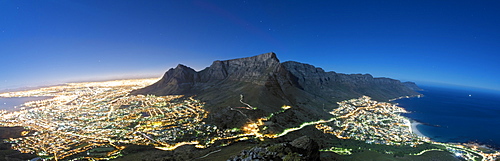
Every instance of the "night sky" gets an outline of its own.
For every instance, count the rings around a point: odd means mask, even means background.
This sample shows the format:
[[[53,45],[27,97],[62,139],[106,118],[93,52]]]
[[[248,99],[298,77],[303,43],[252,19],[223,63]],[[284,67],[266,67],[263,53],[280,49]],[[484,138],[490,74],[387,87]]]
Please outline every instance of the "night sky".
[[[448,0],[419,0],[313,1],[232,1],[192,1],[188,0],[168,1],[131,1],[85,0],[55,1],[22,0],[16,1],[0,1],[0,89],[78,81],[142,77],[161,77],[164,72],[180,63],[199,70],[208,66],[215,60],[224,60],[251,56],[274,51],[282,62],[290,60],[311,64],[329,71],[344,73],[369,73],[376,77],[387,77],[424,84],[440,83],[500,90],[500,1],[494,0],[476,1]]]

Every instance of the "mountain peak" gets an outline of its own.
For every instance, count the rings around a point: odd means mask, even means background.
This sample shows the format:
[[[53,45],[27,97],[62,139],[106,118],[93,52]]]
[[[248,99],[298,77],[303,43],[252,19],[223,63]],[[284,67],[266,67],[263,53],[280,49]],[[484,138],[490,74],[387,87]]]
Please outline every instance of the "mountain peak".
[[[279,61],[275,53],[273,52],[268,52],[270,53],[266,53],[255,56],[253,57],[256,57],[260,59],[272,59],[277,60]]]
[[[188,67],[182,64],[178,64],[175,69],[182,69],[191,68],[189,67]]]
[[[266,53],[250,57],[242,58],[240,58],[228,60],[226,61],[241,61],[243,60],[248,61],[248,60],[260,62],[266,61],[270,60],[279,62],[279,60],[274,52],[268,52],[270,53]]]

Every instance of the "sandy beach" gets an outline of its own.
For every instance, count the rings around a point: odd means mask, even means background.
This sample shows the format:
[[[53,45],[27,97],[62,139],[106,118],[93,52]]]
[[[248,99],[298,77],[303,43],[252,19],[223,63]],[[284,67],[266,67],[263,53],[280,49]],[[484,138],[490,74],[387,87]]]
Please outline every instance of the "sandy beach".
[[[421,133],[418,129],[417,126],[420,125],[421,125],[421,123],[410,119],[412,133],[419,135],[417,136],[427,137]]]

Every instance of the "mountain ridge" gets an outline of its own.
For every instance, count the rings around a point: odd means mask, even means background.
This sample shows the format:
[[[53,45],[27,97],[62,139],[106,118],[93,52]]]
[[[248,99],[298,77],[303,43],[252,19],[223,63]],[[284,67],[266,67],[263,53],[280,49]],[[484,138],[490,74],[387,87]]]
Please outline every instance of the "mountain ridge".
[[[329,114],[324,110],[336,108],[338,102],[347,99],[356,98],[365,94],[376,100],[383,101],[402,96],[420,94],[398,80],[387,78],[375,78],[368,74],[345,74],[333,72],[326,72],[322,69],[311,65],[292,61],[280,62],[275,53],[271,52],[251,57],[227,60],[216,60],[208,67],[198,72],[193,69],[181,64],[174,68],[169,69],[159,81],[147,87],[133,91],[130,94],[177,95],[194,96],[207,104],[205,108],[210,112],[207,121],[223,128],[241,127],[250,120],[254,120],[263,117],[280,110],[282,105],[289,105],[294,107],[278,117],[273,117],[274,128],[279,129],[295,125],[293,123],[328,118]],[[255,110],[235,111],[234,107],[246,106],[241,101],[257,108]]]

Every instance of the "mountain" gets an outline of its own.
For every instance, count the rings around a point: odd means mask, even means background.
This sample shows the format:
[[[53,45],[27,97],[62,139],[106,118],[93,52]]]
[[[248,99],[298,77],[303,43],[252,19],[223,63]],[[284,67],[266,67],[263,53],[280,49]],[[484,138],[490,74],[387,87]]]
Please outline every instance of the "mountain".
[[[223,128],[241,127],[250,120],[254,120],[266,116],[274,112],[280,111],[283,105],[289,105],[293,108],[279,115],[281,117],[273,117],[271,121],[276,124],[271,128],[281,129],[295,125],[299,122],[325,119],[331,116],[326,111],[337,107],[336,102],[365,95],[372,97],[374,100],[385,101],[395,97],[420,94],[414,91],[419,87],[388,78],[375,78],[368,74],[344,74],[333,72],[326,72],[322,69],[308,64],[290,61],[281,63],[275,53],[271,52],[251,57],[221,61],[214,61],[211,66],[200,71],[196,71],[184,65],[179,64],[176,68],[169,69],[159,81],[147,87],[133,91],[132,94],[177,95],[194,96],[202,101],[206,102],[205,109],[210,112],[206,122],[211,123]],[[233,107],[246,107],[242,102],[247,103],[257,110],[244,110],[244,114]]]

